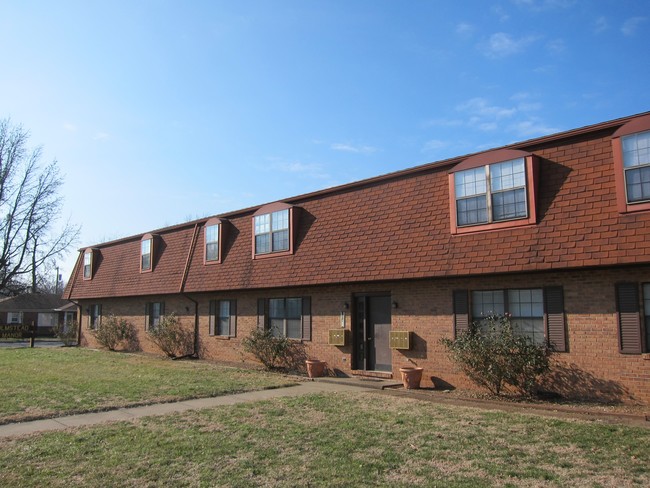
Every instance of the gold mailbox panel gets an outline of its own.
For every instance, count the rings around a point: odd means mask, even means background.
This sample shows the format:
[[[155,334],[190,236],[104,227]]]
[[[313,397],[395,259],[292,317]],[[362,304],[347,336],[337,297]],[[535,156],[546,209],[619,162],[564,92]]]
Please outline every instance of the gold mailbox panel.
[[[402,349],[407,350],[411,348],[411,331],[390,331],[389,338],[389,342],[390,348],[397,349]]]
[[[345,346],[346,340],[345,342],[346,336],[346,329],[338,328],[340,329],[329,329],[329,337],[328,344],[336,346]]]

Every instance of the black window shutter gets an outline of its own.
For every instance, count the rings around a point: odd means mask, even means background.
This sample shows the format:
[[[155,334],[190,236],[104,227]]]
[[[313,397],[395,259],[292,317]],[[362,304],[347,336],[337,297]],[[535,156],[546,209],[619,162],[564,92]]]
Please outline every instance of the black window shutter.
[[[642,333],[639,302],[638,287],[637,283],[618,283],[616,287],[617,308],[619,331],[619,348],[621,353],[626,354],[640,354],[642,351]]]
[[[215,335],[215,331],[216,311],[216,304],[217,304],[216,300],[211,300],[209,303],[209,335],[211,336]]]
[[[311,341],[311,337],[312,333],[311,328],[312,323],[311,312],[311,297],[302,297],[302,339],[304,340]]]
[[[150,314],[149,309],[150,311],[150,305],[147,301],[147,303],[145,303],[145,330],[148,330],[149,326],[149,322],[150,318],[149,316]]]
[[[265,329],[266,323],[265,319],[266,315],[266,299],[262,298],[258,299],[258,318],[257,323],[258,329],[263,330]]]
[[[236,300],[230,300],[230,304],[229,308],[230,312],[229,323],[229,337],[236,337],[236,322],[237,312],[236,308],[237,304]]]
[[[160,302],[160,317],[162,318],[165,314],[165,304],[164,302]]]
[[[454,331],[454,338],[458,338],[462,333],[468,330],[469,326],[469,307],[468,290],[453,290],[453,309]]]
[[[564,306],[563,287],[549,287],[544,289],[545,307],[545,316],[548,342],[555,352],[568,352]]]

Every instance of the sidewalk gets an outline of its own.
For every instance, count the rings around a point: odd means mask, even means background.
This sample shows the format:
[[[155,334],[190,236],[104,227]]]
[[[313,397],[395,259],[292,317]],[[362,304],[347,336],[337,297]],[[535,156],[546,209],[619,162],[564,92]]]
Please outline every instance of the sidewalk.
[[[317,381],[304,381],[295,386],[247,392],[238,394],[188,400],[176,402],[164,403],[128,408],[39,420],[0,425],[0,438],[24,435],[40,432],[62,430],[68,428],[94,425],[114,421],[125,421],[148,416],[164,415],[166,414],[241,403],[258,401],[281,397],[289,397],[315,393],[320,393],[350,391],[367,391],[366,387],[355,385],[347,385]]]
[[[300,382],[297,386],[248,392],[244,393],[127,408],[48,419],[0,425],[0,439],[41,432],[61,430],[73,427],[89,426],[114,421],[126,421],[139,418],[242,403],[259,401],[282,397],[290,397],[318,393],[373,391],[378,394],[410,398],[441,405],[500,410],[512,413],[538,415],[563,419],[575,419],[650,428],[650,416],[618,413],[610,413],[583,408],[567,408],[557,405],[537,405],[512,403],[501,401],[445,397],[445,393],[425,390],[406,390],[396,387],[400,384],[390,380],[373,380],[354,378],[320,378],[316,380]]]

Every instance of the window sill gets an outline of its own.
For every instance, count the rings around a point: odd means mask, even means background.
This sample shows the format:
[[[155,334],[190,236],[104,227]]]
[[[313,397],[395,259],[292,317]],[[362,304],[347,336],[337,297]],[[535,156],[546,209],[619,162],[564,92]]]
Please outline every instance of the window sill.
[[[644,202],[642,203],[634,203],[630,204],[628,203],[624,203],[619,210],[619,213],[623,214],[639,212],[644,211],[650,211],[650,202]]]
[[[253,257],[254,260],[271,258],[274,257],[279,257],[291,255],[294,253],[290,250],[286,250],[288,251],[283,251],[273,252],[261,254],[254,254]]]
[[[211,337],[218,340],[229,340],[235,337],[235,336],[217,335],[210,335],[210,337]]]
[[[502,230],[516,228],[531,226],[535,226],[536,222],[528,218],[526,219],[500,222],[496,223],[475,225],[472,226],[458,227],[452,230],[453,235],[478,233],[482,232]]]

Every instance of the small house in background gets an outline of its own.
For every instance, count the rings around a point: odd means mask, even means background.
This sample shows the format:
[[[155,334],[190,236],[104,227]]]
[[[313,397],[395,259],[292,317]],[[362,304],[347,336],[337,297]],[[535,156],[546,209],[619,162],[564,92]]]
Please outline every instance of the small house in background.
[[[29,293],[0,300],[0,324],[37,325],[37,336],[54,336],[54,327],[58,324],[71,324],[76,320],[77,308],[75,304],[62,298],[57,294],[47,294]]]

